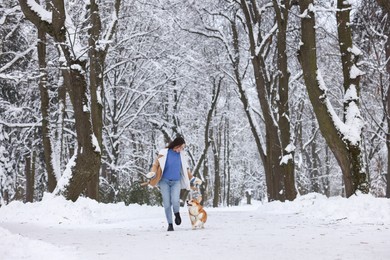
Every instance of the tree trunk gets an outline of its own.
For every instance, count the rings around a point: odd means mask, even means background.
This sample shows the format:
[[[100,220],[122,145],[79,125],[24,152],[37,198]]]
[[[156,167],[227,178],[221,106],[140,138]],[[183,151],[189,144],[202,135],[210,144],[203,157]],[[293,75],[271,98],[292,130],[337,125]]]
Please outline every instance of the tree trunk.
[[[314,114],[311,113],[312,116],[311,121],[311,133],[313,137],[313,141],[312,141],[310,146],[311,154],[308,158],[309,161],[310,159],[311,164],[310,171],[310,175],[311,187],[310,191],[313,192],[319,193],[320,192],[319,181],[319,171],[318,166],[319,168],[317,157],[317,142],[315,137],[316,133],[316,120]]]
[[[386,191],[386,198],[390,198],[390,134],[387,134],[386,137],[387,155],[388,161],[386,177],[386,186],[387,184]],[[388,120],[388,125],[390,124],[390,120]],[[390,132],[390,129],[387,131]],[[389,87],[390,89],[390,86]]]
[[[236,82],[237,87],[239,92],[239,97],[243,105],[244,110],[249,123],[250,129],[254,138],[259,155],[260,158],[264,166],[266,178],[266,184],[267,188],[268,198],[270,198],[270,194],[272,194],[273,188],[272,179],[270,174],[267,174],[267,159],[265,155],[266,154],[261,143],[260,137],[260,133],[257,131],[255,122],[250,112],[249,100],[245,92],[239,70],[240,58],[239,60],[240,55],[239,42],[237,26],[235,21],[231,21],[231,27],[233,40],[233,44],[234,54],[231,58],[233,65],[234,74]],[[229,189],[228,190],[228,202],[230,199],[230,171],[228,177],[229,179],[228,184]]]
[[[58,112],[58,117],[56,122],[55,139],[55,143],[54,148],[56,149],[57,159],[59,169],[57,170],[61,171],[64,167],[65,162],[64,161],[64,123],[66,112],[66,87],[62,81],[60,87],[59,85],[58,94],[59,105]]]
[[[305,184],[301,182],[301,178],[304,177],[304,172],[306,168],[306,164],[303,158],[306,154],[305,147],[303,141],[303,111],[305,107],[305,103],[301,99],[299,103],[298,102],[297,116],[295,125],[294,134],[296,142],[296,146],[297,146],[300,153],[299,152],[302,162],[297,165],[297,171],[301,173],[297,178],[298,179],[297,186],[297,192],[301,195],[305,194],[306,193],[306,189],[304,185]]]
[[[94,0],[90,1],[88,8],[90,9],[91,25],[89,32],[90,40],[89,45],[90,65],[91,69],[90,80],[92,87],[88,88],[86,73],[87,62],[83,56],[73,52],[76,51],[68,44],[67,37],[69,36],[67,30],[65,5],[63,0],[52,0],[52,16],[51,23],[42,19],[42,17],[32,10],[26,0],[19,0],[21,8],[27,19],[31,21],[36,27],[42,29],[54,38],[65,60],[62,71],[66,87],[73,105],[77,138],[77,149],[76,156],[68,165],[71,172],[70,176],[63,177],[69,179],[69,182],[63,186],[58,188],[58,192],[62,193],[70,200],[75,201],[81,193],[87,187],[87,183],[94,179],[94,182],[91,184],[90,195],[97,198],[97,188],[99,171],[101,163],[101,151],[102,109],[101,96],[103,89],[103,68],[105,56],[108,50],[108,46],[104,41],[98,46],[97,41],[102,35],[98,6]],[[116,29],[117,19],[114,19],[109,31],[104,40],[107,41],[111,39]],[[116,0],[114,4],[116,18],[118,14],[121,0]]]
[[[77,139],[77,154],[75,164],[72,168],[72,176],[64,193],[68,199],[75,201],[81,193],[85,189],[88,182],[99,173],[101,153],[94,134],[91,119],[91,112],[83,105],[88,103],[87,84],[84,76],[86,63],[79,63],[77,67],[73,65],[68,69],[63,70],[64,79],[74,110]]]
[[[29,153],[25,158],[25,168],[26,186],[26,202],[33,202],[34,194],[34,172],[32,168],[32,161],[31,156]],[[33,154],[33,160],[35,159]]]
[[[57,180],[55,174],[53,164],[53,159],[52,157],[53,151],[51,139],[49,106],[50,100],[47,83],[46,46],[46,33],[44,28],[38,28],[38,41],[37,45],[38,53],[39,70],[40,72],[39,87],[41,98],[42,128],[42,135],[44,154],[44,158],[46,170],[48,178],[48,191],[53,192],[57,184]]]
[[[251,198],[252,196],[250,192],[248,190],[247,192],[246,190],[245,195],[247,199],[247,204],[250,205],[251,205]]]
[[[223,145],[224,149],[224,153],[223,157],[224,161],[223,166],[224,164],[223,173],[223,184],[222,182],[223,192],[222,199],[223,205],[227,205],[227,175],[229,160],[228,156],[229,148],[229,121],[228,117],[223,117],[224,125],[223,130],[224,134]],[[227,109],[229,112],[229,102],[227,102]],[[229,95],[228,98],[229,100]]]
[[[91,26],[89,34],[89,40],[90,80],[91,106],[91,113],[93,128],[93,132],[95,133],[99,147],[102,147],[102,130],[103,126],[102,115],[103,108],[102,104],[103,88],[103,78],[105,57],[106,52],[98,43],[101,32],[101,24],[98,5],[97,5],[95,0],[90,0],[90,21]],[[87,196],[98,201],[99,173],[97,173],[88,184],[87,191]]]
[[[217,131],[216,136],[217,134],[217,139],[216,141],[213,137],[212,144],[212,149],[214,157],[214,185],[213,203],[213,207],[218,207],[219,205],[221,189],[220,165],[219,163],[220,159],[220,135],[221,131]]]
[[[388,128],[386,136],[386,144],[388,153],[387,160],[388,165],[387,167],[386,182],[387,186],[386,191],[386,197],[390,199],[390,82],[388,85],[386,98],[387,104],[386,102],[387,126]],[[386,50],[386,56],[387,64],[386,66],[389,78],[390,78],[390,30],[388,27],[387,31],[387,35]],[[389,21],[388,23],[390,26],[390,7],[387,12]],[[387,3],[390,5],[390,2]]]
[[[295,167],[294,158],[294,154],[295,148],[292,144],[292,139],[290,131],[290,121],[289,98],[289,80],[290,74],[288,70],[287,47],[287,35],[288,15],[290,8],[289,0],[282,0],[281,3],[284,7],[280,8],[277,1],[273,0],[273,3],[276,15],[278,25],[277,40],[277,50],[278,52],[277,61],[279,73],[279,86],[278,90],[279,98],[278,104],[279,120],[278,124],[279,126],[281,143],[283,150],[282,156],[287,159],[282,162],[284,177],[284,186],[287,199],[291,201],[295,199],[297,194],[295,186],[295,175],[294,171]]]
[[[231,171],[230,156],[230,134],[229,121],[230,120],[226,119],[227,122],[226,127],[226,135],[225,133],[226,145],[225,147],[226,151],[226,166],[225,164],[226,170],[226,179],[227,177],[226,186],[227,186],[226,189],[227,189],[226,194],[226,202],[227,206],[230,206],[230,198],[231,182],[230,169]]]
[[[339,129],[339,126],[335,123],[338,119],[333,110],[327,97],[327,93],[317,66],[315,23],[315,14],[309,6],[313,6],[313,0],[301,0],[299,3],[302,15],[301,23],[302,29],[302,44],[300,50],[300,60],[304,74],[304,78],[309,97],[318,121],[320,129],[328,145],[334,154],[341,168],[346,191],[346,196],[349,197],[358,190],[367,193],[368,188],[360,159],[361,156],[360,143],[351,143]],[[349,100],[349,102],[356,103],[356,100]]]
[[[203,175],[204,179],[203,183],[200,187],[201,195],[202,193],[202,199],[201,204],[207,205],[207,201],[209,196],[209,178],[210,180],[209,174],[208,161],[208,157],[206,156],[203,162]]]
[[[338,0],[336,16],[338,27],[339,44],[341,56],[344,80],[344,88],[346,97],[344,99],[344,123],[351,124],[349,117],[351,116],[351,110],[359,109],[360,105],[359,99],[360,93],[360,76],[364,73],[356,73],[358,59],[360,55],[360,49],[358,52],[354,50],[352,39],[352,31],[350,25],[350,16],[351,6],[348,1]],[[348,168],[348,173],[344,175],[346,180],[350,178],[350,185],[352,186],[352,190],[348,191],[346,188],[347,198],[358,190],[364,193],[369,193],[369,185],[367,181],[367,176],[365,172],[362,151],[362,135],[361,133],[363,126],[362,120],[359,112],[358,114],[354,113],[353,116],[359,118],[357,124],[360,122],[361,126],[355,125],[355,118],[352,126],[358,128],[360,134],[358,142],[354,142],[348,139],[344,139],[347,145],[349,163]],[[356,96],[350,96],[350,92],[356,92]]]
[[[389,82],[388,86],[385,104],[387,119],[387,125],[386,144],[388,152],[387,159],[388,167],[387,165],[386,184],[387,185],[386,192],[386,197],[390,199],[390,84]],[[390,23],[390,1],[386,0],[377,0],[378,3],[382,8],[387,15],[387,26],[385,26],[384,34],[387,36],[387,40],[385,45],[386,59],[387,62],[386,67],[387,72],[389,77],[390,77],[390,27],[389,29]]]
[[[327,146],[325,149],[325,176],[327,177],[323,178],[322,184],[323,183],[324,190],[324,194],[329,198],[331,194],[330,193],[330,177],[331,173],[330,162],[329,149]]]
[[[283,147],[279,138],[279,127],[275,123],[275,121],[271,107],[270,101],[272,98],[270,94],[270,82],[267,78],[264,59],[261,52],[257,50],[257,42],[255,38],[253,25],[259,25],[258,21],[254,20],[253,13],[256,18],[260,14],[256,14],[256,10],[249,10],[246,0],[241,0],[241,4],[245,17],[248,30],[248,34],[250,45],[250,53],[253,58],[251,59],[254,72],[257,93],[265,123],[266,154],[265,159],[265,171],[267,183],[268,200],[275,200],[284,201],[286,198],[285,182],[284,177],[287,176],[287,179],[291,178],[288,173],[284,173],[286,169],[291,170],[291,167],[283,167],[280,163],[282,156]],[[252,9],[256,6],[255,0],[252,3]]]

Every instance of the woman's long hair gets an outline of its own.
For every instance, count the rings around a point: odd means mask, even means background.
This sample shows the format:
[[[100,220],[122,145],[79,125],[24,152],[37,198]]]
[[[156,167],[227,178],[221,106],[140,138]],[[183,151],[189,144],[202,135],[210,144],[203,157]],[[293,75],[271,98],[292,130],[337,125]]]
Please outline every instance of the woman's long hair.
[[[177,146],[179,146],[183,144],[185,144],[185,142],[184,138],[180,137],[176,137],[172,142],[170,142],[166,148],[171,149],[172,149]]]

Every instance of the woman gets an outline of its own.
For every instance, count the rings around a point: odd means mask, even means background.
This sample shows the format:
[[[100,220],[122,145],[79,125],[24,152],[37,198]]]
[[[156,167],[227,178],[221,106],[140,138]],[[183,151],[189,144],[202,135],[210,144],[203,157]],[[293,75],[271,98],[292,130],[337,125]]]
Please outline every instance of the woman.
[[[162,196],[163,204],[168,225],[168,231],[174,231],[172,221],[172,209],[175,216],[175,225],[181,225],[180,208],[180,190],[185,189],[190,190],[190,182],[194,182],[196,184],[201,184],[202,182],[199,178],[193,177],[189,169],[184,151],[185,145],[185,140],[181,137],[177,137],[164,149],[160,150],[156,160],[155,161],[150,172],[146,176],[151,179],[148,184],[154,187],[159,186]]]

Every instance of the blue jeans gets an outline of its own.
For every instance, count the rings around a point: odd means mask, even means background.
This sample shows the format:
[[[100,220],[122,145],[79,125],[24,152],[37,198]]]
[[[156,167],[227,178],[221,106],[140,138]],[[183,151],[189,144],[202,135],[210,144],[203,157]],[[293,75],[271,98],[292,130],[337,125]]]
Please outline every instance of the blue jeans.
[[[165,212],[166,217],[168,224],[172,224],[172,207],[174,213],[178,213],[180,210],[180,180],[176,181],[173,181],[162,178],[159,183],[160,190],[162,195],[163,205]]]

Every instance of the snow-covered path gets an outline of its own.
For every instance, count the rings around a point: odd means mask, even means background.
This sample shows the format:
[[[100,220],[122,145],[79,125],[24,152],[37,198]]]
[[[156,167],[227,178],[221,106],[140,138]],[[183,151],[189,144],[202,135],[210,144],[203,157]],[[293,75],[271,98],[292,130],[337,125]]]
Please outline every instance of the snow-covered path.
[[[53,217],[54,208],[47,211],[47,221],[38,213],[34,219],[34,212],[44,212],[43,208],[39,210],[25,210],[29,217],[24,218],[17,214],[0,211],[0,236],[2,228],[10,231],[13,235],[18,234],[31,241],[39,241],[55,246],[57,250],[52,259],[57,259],[56,255],[69,259],[198,259],[231,259],[378,259],[390,259],[390,200],[381,200],[380,205],[369,203],[378,201],[372,197],[361,203],[341,199],[330,201],[321,197],[307,198],[291,203],[270,203],[262,205],[212,209],[208,208],[209,217],[204,230],[191,230],[186,208],[182,208],[183,224],[175,227],[175,232],[167,232],[162,208],[158,207],[111,205],[83,202],[70,206],[65,201],[68,215],[59,210],[59,214]],[[45,259],[34,255],[39,249],[34,249],[26,255],[27,259]],[[7,248],[0,246],[0,257],[5,252]],[[20,259],[9,254],[7,259]],[[32,203],[23,207],[34,207]],[[18,205],[15,209],[24,208]],[[345,203],[352,206],[346,208]]]

